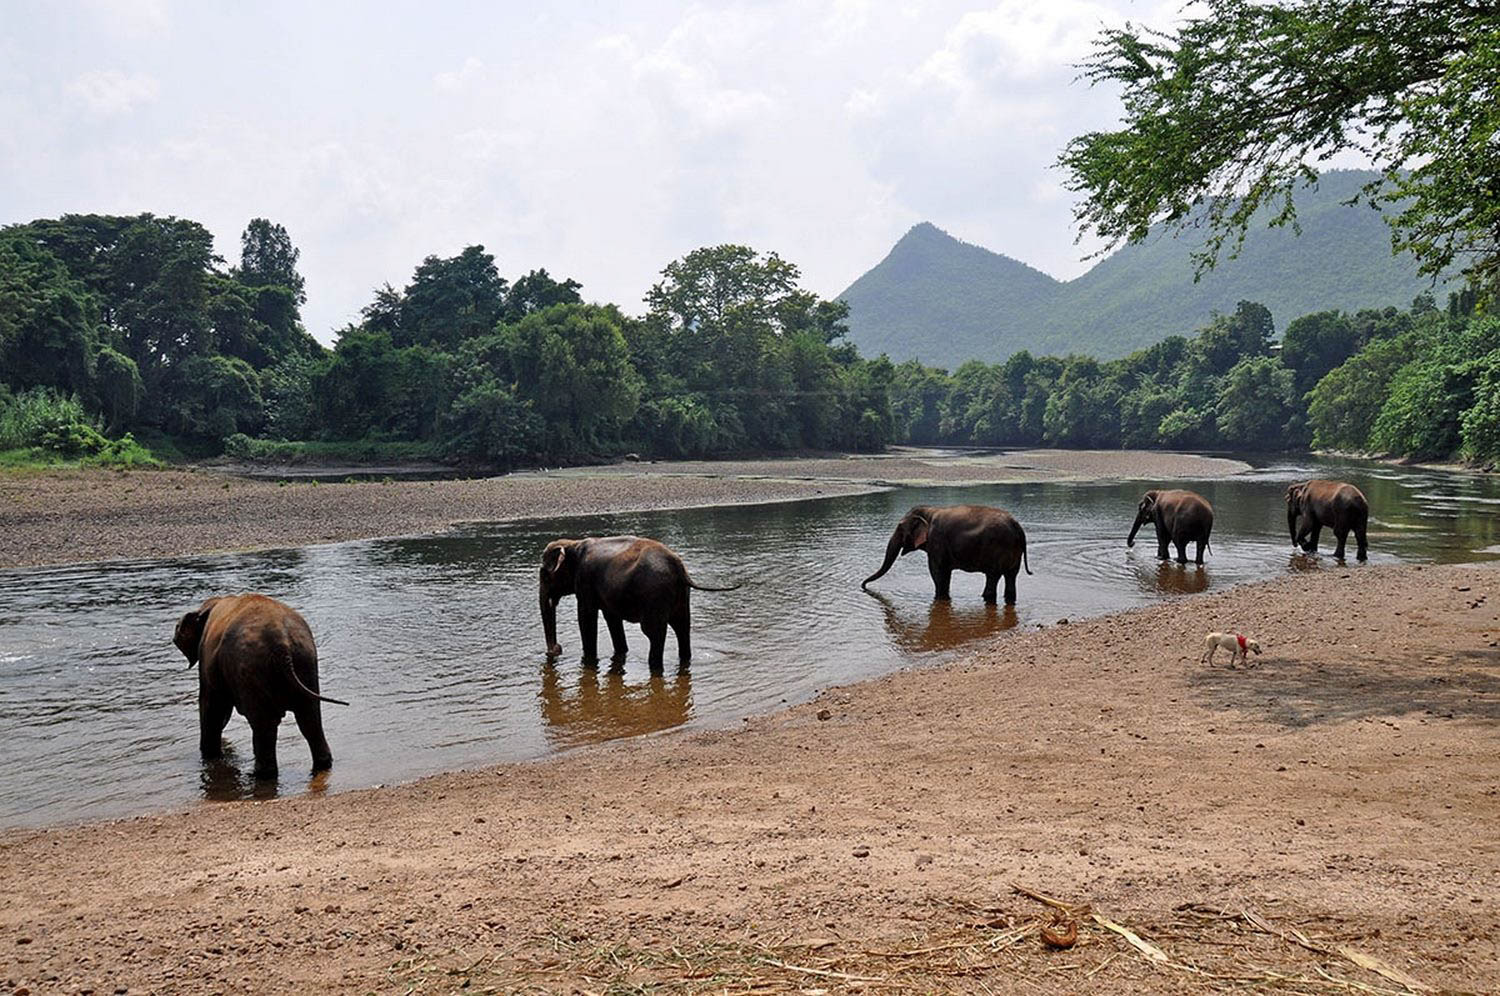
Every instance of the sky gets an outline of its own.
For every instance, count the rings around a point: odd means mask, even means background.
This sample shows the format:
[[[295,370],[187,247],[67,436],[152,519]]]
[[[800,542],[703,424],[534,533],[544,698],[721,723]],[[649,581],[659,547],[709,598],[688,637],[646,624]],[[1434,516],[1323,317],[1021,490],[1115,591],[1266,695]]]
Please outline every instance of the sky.
[[[1085,271],[1094,243],[1075,244],[1072,197],[1052,163],[1070,136],[1117,122],[1118,93],[1074,80],[1100,28],[1127,20],[1165,27],[1181,14],[1182,0],[1003,0],[999,3],[814,0],[699,3],[259,2],[144,0],[0,0],[0,225],[75,212],[173,214],[205,223],[228,262],[237,262],[239,234],[254,216],[282,223],[301,252],[307,329],[328,343],[386,281],[403,287],[419,260],[483,243],[508,279],[537,267],[581,281],[586,299],[615,302],[633,313],[665,264],[700,246],[734,242],[776,252],[800,267],[806,287],[831,298],[878,261],[911,225],[924,221],[1065,279]]]

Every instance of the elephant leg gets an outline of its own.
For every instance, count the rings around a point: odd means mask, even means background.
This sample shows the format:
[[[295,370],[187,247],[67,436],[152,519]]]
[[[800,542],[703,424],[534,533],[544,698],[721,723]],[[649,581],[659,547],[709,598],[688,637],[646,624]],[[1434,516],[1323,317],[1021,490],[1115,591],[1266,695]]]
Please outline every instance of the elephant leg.
[[[1322,527],[1321,523],[1314,521],[1310,526],[1307,535],[1307,540],[1303,546],[1303,552],[1312,553],[1317,551],[1319,544]]]
[[[934,600],[949,600],[952,568],[945,564],[929,558],[929,571],[934,584]]]
[[[983,599],[986,604],[995,604],[997,601],[997,588],[1000,575],[996,573],[992,573],[986,572],[986,582],[983,591]]]
[[[612,660],[621,661],[625,659],[628,650],[622,617],[604,610],[604,616],[613,646],[613,655]]]
[[[276,749],[279,720],[261,720],[252,724],[254,761],[254,778],[272,780],[277,778],[278,772]]]
[[[1159,527],[1157,528],[1158,550],[1157,559],[1164,561],[1169,559],[1169,553],[1168,548],[1169,542],[1169,538],[1165,531]]]
[[[590,600],[578,596],[577,601],[578,622],[583,659],[589,662],[598,661],[597,638],[598,606]]]
[[[1334,533],[1336,540],[1335,558],[1340,560],[1344,559],[1346,543],[1349,531],[1348,527],[1334,527]]]
[[[332,765],[332,756],[323,729],[320,706],[317,701],[294,710],[294,714],[297,725],[311,751],[314,771],[329,770]]]
[[[1367,544],[1366,527],[1363,523],[1354,527],[1354,531],[1357,545],[1357,559],[1362,562],[1367,560]]]
[[[648,615],[643,621],[641,625],[649,644],[648,663],[651,670],[657,672],[663,670],[665,640],[667,628],[667,623],[665,619],[656,615]]]
[[[1187,540],[1185,537],[1173,540],[1177,553],[1177,563],[1184,564],[1187,562],[1186,551]]]
[[[668,621],[672,629],[677,643],[680,667],[685,667],[689,664],[691,657],[690,614],[689,609],[685,604],[678,614]]]
[[[1017,598],[1017,592],[1016,583],[1019,572],[1019,566],[1005,573],[1004,577],[1005,583],[1004,596],[1005,604],[1010,605],[1015,605]]]
[[[1204,565],[1204,554],[1207,543],[1207,539],[1203,538],[1196,541],[1196,558],[1195,563],[1199,566]]]
[[[227,699],[221,700],[215,697],[200,696],[199,708],[200,716],[200,754],[204,760],[214,760],[223,756],[222,734],[232,715],[233,706]]]

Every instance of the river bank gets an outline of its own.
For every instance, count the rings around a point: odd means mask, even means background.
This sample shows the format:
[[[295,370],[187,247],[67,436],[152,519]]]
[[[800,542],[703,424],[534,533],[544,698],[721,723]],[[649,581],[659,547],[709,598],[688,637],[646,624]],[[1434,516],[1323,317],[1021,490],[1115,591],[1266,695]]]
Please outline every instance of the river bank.
[[[1364,992],[1409,992],[1408,984],[1471,992],[1500,988],[1500,845],[1500,574],[1490,567],[1405,567],[1321,570],[1065,626],[1005,635],[958,663],[853,685],[733,731],[621,741],[549,761],[439,776],[407,785],[327,796],[195,807],[186,812],[0,837],[0,976],[14,991],[295,992],[603,991],[658,983],[661,991],[910,991],[1175,992],[1231,983],[1306,992],[1365,986]],[[1052,908],[1011,890],[1011,882],[1102,914],[1162,953],[1149,957],[1095,919],[1081,917],[1076,947],[1053,952],[1036,939]],[[1206,629],[1247,631],[1266,647],[1251,669],[1197,663]]]
[[[377,537],[439,532],[461,522],[800,499],[851,494],[893,484],[949,484],[1135,477],[1157,479],[1225,476],[1247,468],[1237,461],[1180,454],[1110,451],[1031,451],[983,456],[949,456],[899,449],[878,457],[630,463],[468,480],[341,483],[283,482],[244,478],[210,470],[133,471],[77,470],[0,475],[0,568],[276,548]]]

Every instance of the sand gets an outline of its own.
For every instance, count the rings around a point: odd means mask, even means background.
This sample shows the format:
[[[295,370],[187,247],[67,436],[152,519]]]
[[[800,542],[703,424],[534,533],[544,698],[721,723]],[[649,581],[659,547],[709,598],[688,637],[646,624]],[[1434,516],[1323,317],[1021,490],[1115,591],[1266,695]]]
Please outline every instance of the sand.
[[[979,458],[955,458],[902,449],[884,457],[829,457],[805,460],[633,463],[468,480],[343,483],[282,482],[236,476],[218,471],[74,471],[0,474],[0,568],[274,548],[376,537],[439,532],[461,522],[822,497],[856,493],[892,483],[967,483],[1119,477],[1177,478],[1223,476],[1246,468],[1242,463],[1184,455],[1099,451],[1034,451]]]
[[[118,992],[1113,992],[1246,991],[1403,993],[1410,984],[1467,991],[1500,990],[1500,573],[1489,567],[1340,567],[1325,559],[1316,571],[1080,623],[1008,633],[956,663],[831,690],[812,702],[729,731],[661,736],[594,747],[549,761],[454,773],[386,789],[221,805],[123,821],[0,836],[0,990]],[[1199,664],[1199,644],[1209,628],[1252,633],[1266,649],[1250,668]],[[1012,882],[1060,900],[1079,931],[1075,947],[1053,951],[1037,939],[1053,908],[1012,890]],[[1083,912],[1083,903],[1160,950],[1156,961]]]

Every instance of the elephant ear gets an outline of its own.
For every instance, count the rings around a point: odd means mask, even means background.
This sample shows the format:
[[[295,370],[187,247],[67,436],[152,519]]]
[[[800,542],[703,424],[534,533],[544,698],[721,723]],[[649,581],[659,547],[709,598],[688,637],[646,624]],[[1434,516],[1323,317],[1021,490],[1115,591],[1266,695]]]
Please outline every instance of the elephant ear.
[[[1286,501],[1288,505],[1292,505],[1300,501],[1303,491],[1306,486],[1305,484],[1293,484],[1288,487],[1286,494]]]
[[[544,553],[543,562],[543,570],[548,574],[549,578],[555,578],[565,573],[570,561],[576,558],[576,541],[560,540],[550,545]]]
[[[913,521],[910,535],[912,547],[916,549],[923,549],[928,538],[930,530],[930,521],[919,517]]]
[[[179,620],[175,628],[173,642],[188,661],[189,669],[199,662],[204,628],[213,606],[219,599],[213,598],[204,602],[198,609],[187,612]]]

